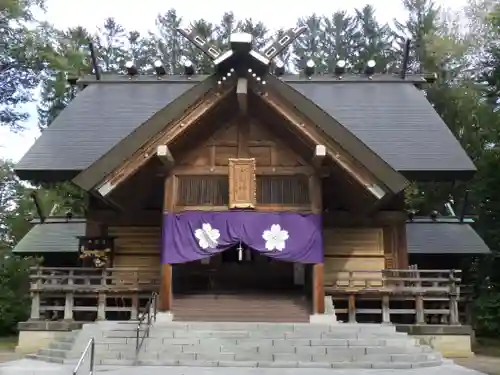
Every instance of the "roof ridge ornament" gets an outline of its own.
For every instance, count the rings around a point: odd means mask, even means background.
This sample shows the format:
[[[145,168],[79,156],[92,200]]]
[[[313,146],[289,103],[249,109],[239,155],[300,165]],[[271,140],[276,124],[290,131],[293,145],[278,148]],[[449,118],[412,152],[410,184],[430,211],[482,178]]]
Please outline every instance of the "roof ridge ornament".
[[[238,32],[230,34],[230,48],[223,53],[216,47],[210,44],[203,38],[199,34],[191,25],[189,28],[178,28],[177,31],[207,55],[214,63],[216,74],[222,79],[227,76],[227,72],[235,72],[237,77],[245,77],[251,72],[262,80],[264,75],[269,73],[271,62],[275,58],[294,41],[307,30],[307,26],[303,25],[289,29],[278,38],[268,44],[260,52],[252,48],[252,44],[253,38],[251,34],[243,32]]]

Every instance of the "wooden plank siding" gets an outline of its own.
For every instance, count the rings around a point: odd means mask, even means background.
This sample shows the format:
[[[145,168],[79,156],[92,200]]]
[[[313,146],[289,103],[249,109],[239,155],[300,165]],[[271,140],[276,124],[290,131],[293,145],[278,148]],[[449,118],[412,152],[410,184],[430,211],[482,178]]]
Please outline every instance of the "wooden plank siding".
[[[108,227],[108,235],[116,237],[112,268],[137,268],[151,271],[145,279],[140,281],[145,283],[152,282],[157,279],[160,273],[161,235],[161,227],[144,227],[122,226]],[[124,280],[131,275],[123,274]],[[152,277],[156,274],[155,278]]]
[[[383,232],[382,228],[330,228],[323,231],[324,238],[325,270],[325,285],[331,285],[336,283],[339,278],[344,278],[343,274],[358,270],[374,271],[373,277],[381,276],[380,271],[385,268]]]

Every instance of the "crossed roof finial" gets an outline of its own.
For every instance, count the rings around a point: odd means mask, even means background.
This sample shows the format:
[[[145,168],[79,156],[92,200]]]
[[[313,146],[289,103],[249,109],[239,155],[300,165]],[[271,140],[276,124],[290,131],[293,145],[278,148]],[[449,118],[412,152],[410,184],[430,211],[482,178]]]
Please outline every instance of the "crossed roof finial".
[[[288,29],[281,37],[277,38],[260,52],[252,49],[252,36],[247,33],[235,33],[230,35],[230,47],[227,51],[223,52],[215,46],[200,36],[196,30],[191,27],[186,29],[180,28],[176,30],[209,57],[213,62],[217,73],[224,75],[229,71],[235,71],[240,75],[246,74],[249,69],[256,72],[261,76],[267,73],[272,60],[282,52],[296,39],[307,30],[307,26],[300,26]]]

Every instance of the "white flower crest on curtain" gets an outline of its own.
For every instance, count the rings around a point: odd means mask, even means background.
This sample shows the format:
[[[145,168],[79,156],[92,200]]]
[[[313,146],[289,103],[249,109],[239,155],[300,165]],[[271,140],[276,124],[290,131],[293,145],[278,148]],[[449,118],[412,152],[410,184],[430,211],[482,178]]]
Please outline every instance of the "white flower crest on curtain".
[[[209,249],[207,248],[215,249],[218,244],[218,240],[220,236],[220,233],[218,229],[212,228],[211,224],[207,223],[203,223],[201,228],[195,230],[194,235],[198,240],[199,246],[203,249]]]
[[[289,237],[288,231],[282,229],[279,224],[273,224],[270,229],[263,231],[262,237],[266,242],[265,246],[267,250],[271,251],[275,250],[279,251],[283,251],[286,245],[286,241]]]

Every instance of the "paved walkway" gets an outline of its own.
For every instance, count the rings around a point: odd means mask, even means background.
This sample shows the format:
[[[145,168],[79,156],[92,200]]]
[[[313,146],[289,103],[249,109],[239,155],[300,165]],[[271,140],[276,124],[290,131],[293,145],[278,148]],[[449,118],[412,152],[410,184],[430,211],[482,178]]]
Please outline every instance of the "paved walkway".
[[[485,373],[489,375],[500,375],[500,357],[491,357],[480,355],[476,355],[475,357],[469,358],[457,359],[455,362],[460,365],[469,368]]]
[[[482,375],[482,373],[456,365],[450,362],[440,367],[409,370],[338,370],[316,369],[282,369],[236,368],[212,368],[190,367],[168,367],[168,375],[278,375],[383,375],[387,374],[398,375]],[[60,365],[25,359],[9,362],[0,365],[0,375],[71,375],[73,368],[66,365]],[[97,373],[109,375],[163,375],[167,372],[165,367],[145,367],[112,367],[99,369]],[[87,368],[83,367],[78,375],[88,375]]]

